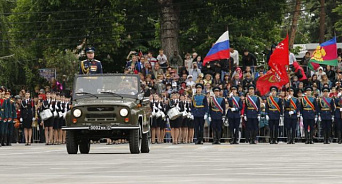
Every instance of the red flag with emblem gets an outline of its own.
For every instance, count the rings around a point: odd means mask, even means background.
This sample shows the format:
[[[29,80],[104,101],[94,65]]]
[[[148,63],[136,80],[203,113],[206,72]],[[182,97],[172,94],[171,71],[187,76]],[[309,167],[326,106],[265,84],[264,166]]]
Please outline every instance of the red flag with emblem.
[[[285,39],[277,45],[277,46],[273,53],[270,57],[269,65],[271,69],[263,76],[258,79],[256,87],[259,91],[261,96],[265,95],[269,90],[271,86],[275,86],[279,88],[288,83],[290,81],[289,80],[285,66],[290,64],[289,63],[289,59],[288,38],[288,34]]]

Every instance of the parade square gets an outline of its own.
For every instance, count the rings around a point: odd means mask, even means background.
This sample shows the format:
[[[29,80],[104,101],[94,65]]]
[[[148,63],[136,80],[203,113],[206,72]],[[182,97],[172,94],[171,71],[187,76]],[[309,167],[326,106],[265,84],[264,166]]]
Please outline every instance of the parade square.
[[[326,145],[319,143],[308,145],[301,143],[290,145],[283,143],[277,145],[263,144],[252,145],[246,144],[232,145],[228,144],[214,145],[207,143],[201,146],[190,144],[178,145],[164,144],[152,145],[150,154],[130,154],[127,144],[115,145],[94,144],[89,154],[67,155],[65,145],[55,146],[47,146],[40,144],[34,144],[29,148],[22,145],[14,145],[1,150],[0,157],[5,158],[0,164],[0,182],[9,184],[42,183],[48,184],[59,183],[77,184],[132,183],[304,183],[341,183],[342,158],[340,155],[342,147],[337,144]]]

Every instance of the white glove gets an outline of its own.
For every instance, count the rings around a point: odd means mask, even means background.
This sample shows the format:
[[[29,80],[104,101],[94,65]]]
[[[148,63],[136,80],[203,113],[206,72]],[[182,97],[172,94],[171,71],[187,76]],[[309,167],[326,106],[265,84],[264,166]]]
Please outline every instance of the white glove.
[[[231,98],[233,96],[233,92],[231,92],[229,96]]]
[[[222,120],[224,123],[225,121],[225,117],[223,115]]]
[[[236,108],[231,108],[232,113],[233,112],[236,111]]]
[[[340,111],[342,111],[342,108],[340,108]]]
[[[211,123],[212,120],[210,116],[208,119]]]
[[[161,109],[162,109],[161,105],[159,104],[158,103],[158,108]]]
[[[206,113],[204,116],[204,119],[207,119],[208,117],[208,115]]]
[[[269,120],[269,116],[267,114],[266,116],[266,120],[268,121]],[[260,121],[260,116],[258,116],[258,120]]]
[[[319,116],[318,120],[321,121],[322,121],[321,116]]]
[[[317,116],[314,118],[315,122],[317,122]]]
[[[332,116],[332,122],[334,122],[334,116]]]
[[[300,115],[300,119],[303,119],[303,117],[304,116]]]
[[[35,118],[32,118],[32,121],[35,121]]]
[[[258,117],[258,121],[260,121],[260,115],[258,115],[257,119]]]
[[[156,114],[155,112],[152,112],[152,115],[153,117],[157,115]]]
[[[289,111],[289,115],[293,115],[294,113],[294,111]]]
[[[287,99],[288,100],[292,97],[290,96],[288,96]]]
[[[23,122],[23,118],[20,118],[20,122]]]
[[[245,114],[244,119],[246,122],[247,120],[247,116]]]
[[[297,114],[297,118],[300,118],[302,116],[299,114]]]
[[[341,95],[341,93],[338,93],[337,97],[340,97]]]

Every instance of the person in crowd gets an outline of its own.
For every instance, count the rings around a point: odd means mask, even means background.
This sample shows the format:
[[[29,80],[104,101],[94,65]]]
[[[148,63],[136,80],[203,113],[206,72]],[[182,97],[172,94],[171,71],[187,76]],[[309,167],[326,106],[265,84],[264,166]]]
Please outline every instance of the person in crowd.
[[[315,128],[314,126],[317,122],[317,101],[315,97],[312,97],[313,88],[311,86],[307,86],[305,90],[306,91],[306,95],[302,98],[301,103],[301,114],[303,121],[304,125],[305,137],[305,144],[313,144],[313,138],[315,130]],[[309,126],[310,128],[310,134],[309,131]]]
[[[244,49],[242,58],[242,62],[243,70],[245,70],[247,66],[253,67],[252,68],[252,70],[254,70],[254,66],[256,66],[257,62],[257,60],[255,56],[246,49]]]
[[[21,113],[20,112],[21,117],[20,118],[20,122],[22,122],[24,129],[25,140],[26,146],[30,146],[31,145],[32,135],[32,121],[36,120],[35,119],[34,116],[35,108],[32,100],[30,97],[30,92],[28,91],[26,91],[25,95],[25,99],[23,100],[22,101],[20,109]]]
[[[304,66],[307,66],[308,65],[311,58],[311,56],[310,52],[306,52],[304,56],[301,60],[301,63],[300,64]]]
[[[153,52],[151,51],[149,51],[147,55],[147,60],[151,65],[153,69],[155,65],[158,61],[157,59],[153,57]],[[168,66],[161,66],[161,68],[165,71],[167,67]]]
[[[330,140],[332,125],[332,121],[334,121],[333,112],[334,112],[335,104],[333,98],[330,98],[329,95],[330,89],[327,87],[323,87],[322,92],[323,92],[323,96],[319,99],[318,106],[318,114],[319,114],[318,118],[322,125],[324,141],[324,144],[330,144]]]
[[[187,71],[188,71],[192,68],[192,64],[193,60],[191,57],[190,53],[187,53],[185,56],[184,62],[184,66],[185,66]]]
[[[269,123],[270,133],[270,144],[278,144],[279,123],[280,119],[280,115],[284,114],[283,113],[283,109],[282,106],[283,102],[281,98],[277,97],[278,88],[276,86],[272,86],[270,89],[271,93],[269,97],[267,98],[266,103],[266,109],[265,107],[266,113],[266,119]]]
[[[176,51],[174,51],[172,56],[170,56],[169,62],[170,66],[176,69],[177,69],[177,73],[178,71],[178,67],[183,66],[184,62],[183,64],[183,60],[182,58],[178,53],[178,51],[174,50]]]
[[[298,98],[294,97],[294,89],[293,87],[289,87],[288,89],[287,87],[287,95],[284,100],[284,123],[287,133],[286,131],[287,139],[287,144],[295,144],[295,140],[296,130],[298,119],[300,115],[300,104]]]
[[[158,63],[161,65],[159,66],[166,67],[168,66],[168,61],[167,57],[164,53],[163,49],[160,49],[159,51],[159,55],[157,57]]]
[[[193,80],[196,81],[198,77],[202,72],[201,71],[198,67],[198,64],[195,62],[193,62],[192,70],[191,68],[189,71],[189,75],[192,75],[193,76]]]

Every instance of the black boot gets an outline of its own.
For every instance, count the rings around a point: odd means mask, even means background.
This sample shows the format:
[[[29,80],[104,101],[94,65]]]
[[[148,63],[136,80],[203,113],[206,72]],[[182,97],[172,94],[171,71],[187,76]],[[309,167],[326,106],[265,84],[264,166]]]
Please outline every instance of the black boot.
[[[1,146],[5,146],[4,142],[5,140],[5,136],[3,134],[1,137]]]
[[[254,139],[256,139],[256,135],[258,135],[254,132],[256,131],[252,131],[251,137],[250,140],[250,144],[256,144],[256,140]]]
[[[323,143],[326,144],[327,144],[328,141],[327,138],[328,140],[327,135],[327,130],[324,130],[323,133],[324,140]]]
[[[220,140],[221,138],[221,131],[217,131],[216,135],[217,137],[217,144],[221,144]]]
[[[12,136],[11,135],[7,135],[7,140],[6,145],[9,146],[13,146],[11,144],[12,140]]]
[[[234,130],[229,131],[231,132],[231,137],[230,144],[234,144],[235,141],[235,137]]]
[[[274,144],[274,141],[273,138],[274,140],[273,135],[273,128],[270,127],[270,142],[268,143],[273,144]]]
[[[217,131],[213,130],[213,140],[212,144],[216,144],[217,143],[216,136],[216,132]]]
[[[342,144],[341,135],[341,131],[337,131],[338,133],[337,132],[338,136],[338,144]]]
[[[310,144],[314,144],[313,139],[314,132],[310,130]]]
[[[239,144],[238,140],[239,138],[239,129],[237,129],[235,130],[235,134],[234,138],[235,136],[234,143],[235,144]]]
[[[287,144],[291,144],[292,139],[291,138],[290,130],[288,130],[286,131],[287,137]]]
[[[250,140],[250,131],[245,131],[246,136],[245,141],[245,143],[249,143],[250,142],[249,138]]]
[[[330,144],[330,139],[331,135],[329,134],[331,134],[331,130],[328,130],[327,133],[327,144]]]
[[[294,130],[292,130],[291,139],[291,144],[295,144],[295,137],[296,131]]]
[[[308,130],[305,130],[305,144],[309,144],[309,135]]]

